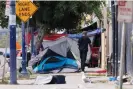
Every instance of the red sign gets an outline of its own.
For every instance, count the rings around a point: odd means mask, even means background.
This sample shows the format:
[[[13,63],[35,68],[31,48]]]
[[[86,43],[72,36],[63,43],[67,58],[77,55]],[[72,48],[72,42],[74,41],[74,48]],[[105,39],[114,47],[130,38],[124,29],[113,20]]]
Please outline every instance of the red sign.
[[[127,1],[118,1],[118,5],[121,6],[125,6]]]

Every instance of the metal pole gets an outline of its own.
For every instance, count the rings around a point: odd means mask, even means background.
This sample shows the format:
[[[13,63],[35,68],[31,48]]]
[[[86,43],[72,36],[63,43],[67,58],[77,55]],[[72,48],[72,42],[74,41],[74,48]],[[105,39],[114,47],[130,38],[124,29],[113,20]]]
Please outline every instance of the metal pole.
[[[124,66],[125,52],[125,33],[126,31],[125,26],[125,22],[123,22],[122,34],[121,38],[122,36],[121,43],[121,48],[120,61],[120,76],[119,85],[119,89],[122,89],[123,81],[122,79],[123,75]]]
[[[114,1],[111,1],[111,5],[112,15],[112,27],[113,35],[112,33],[113,37],[113,43],[112,41],[113,45],[113,53],[112,51],[113,57],[113,68],[112,66],[113,70],[112,68],[113,76],[115,76],[115,15],[114,11],[115,13]]]
[[[27,24],[26,34],[27,36],[26,37],[26,60],[27,62],[27,57],[28,45],[28,40],[29,42],[28,38],[28,34],[27,34],[29,29],[29,21],[28,19]],[[26,61],[26,65],[27,67],[27,63]]]
[[[34,52],[34,46],[33,48],[34,44],[34,36],[33,32],[34,28],[32,29],[31,30],[31,54],[35,53]]]
[[[118,5],[115,5],[115,77],[119,76],[118,75],[118,23],[117,19],[118,11]]]
[[[31,31],[31,56],[34,52],[35,55],[34,50],[34,33],[33,35],[34,31],[34,28],[32,28]],[[34,0],[31,0],[32,4]],[[32,18],[32,17],[31,16],[31,18]]]
[[[9,17],[9,23],[10,27],[9,25],[10,31],[10,83],[12,84],[16,84],[17,82],[17,78],[16,63],[16,20],[15,5],[15,1],[13,0],[11,0],[10,6],[11,8],[10,7],[11,11]]]
[[[26,55],[25,42],[25,24],[26,23],[22,22],[22,72],[21,70],[22,75],[25,75],[23,76],[28,75],[28,73],[26,67]]]

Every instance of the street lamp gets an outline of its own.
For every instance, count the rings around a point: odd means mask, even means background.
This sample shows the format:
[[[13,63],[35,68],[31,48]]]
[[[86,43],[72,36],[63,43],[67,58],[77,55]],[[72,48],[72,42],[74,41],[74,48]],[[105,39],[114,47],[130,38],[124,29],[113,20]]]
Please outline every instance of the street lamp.
[[[16,20],[15,5],[15,1],[13,0],[11,0],[10,5],[10,10],[9,21],[10,35],[10,83],[13,84],[17,84],[17,76],[16,61]]]

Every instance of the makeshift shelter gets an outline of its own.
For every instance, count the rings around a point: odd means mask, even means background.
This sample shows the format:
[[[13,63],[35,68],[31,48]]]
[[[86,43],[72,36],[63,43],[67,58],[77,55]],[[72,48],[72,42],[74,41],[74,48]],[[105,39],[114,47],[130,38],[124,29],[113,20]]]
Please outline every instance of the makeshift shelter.
[[[43,40],[52,40],[53,41],[58,39],[62,37],[66,37],[74,39],[78,39],[82,37],[82,33],[78,33],[76,34],[57,34],[45,35]],[[97,29],[96,27],[95,31],[93,28],[93,31],[88,31],[87,35],[90,37],[91,41],[93,40],[95,35],[97,35],[101,34],[102,30],[101,29]],[[29,45],[30,45],[31,37],[31,33],[27,33],[26,36],[27,40],[26,41],[28,42],[25,42]],[[34,46],[36,42],[36,37],[38,33],[36,32],[34,32]]]
[[[100,42],[100,38],[101,40],[100,36],[102,31],[101,29],[97,29],[95,30],[87,33],[87,34],[89,37],[92,43],[93,45],[94,43],[94,47],[97,43],[98,42]],[[77,39],[82,37],[82,33],[77,33],[79,34],[68,34],[68,36],[66,37],[73,38]],[[99,45],[101,44],[97,44]]]
[[[68,35],[66,34],[54,34],[50,35],[46,35],[44,36],[44,40],[49,40],[53,41],[63,37],[66,37]]]
[[[42,52],[37,56],[30,60],[29,65],[33,66],[33,68],[34,72],[43,73],[47,73],[51,72],[55,73],[60,72],[75,72],[79,70],[80,66],[80,55],[77,42],[76,40],[66,37],[62,37],[58,39],[57,39],[53,41],[54,40],[48,40],[46,37],[46,41],[45,39],[42,44],[43,44],[44,50],[43,52]],[[88,56],[89,56],[90,56],[90,52],[88,52]],[[88,57],[86,57],[88,58],[90,57]]]
[[[90,31],[94,30],[98,28],[97,23],[98,22],[95,22],[90,25],[86,27],[81,29],[83,31]]]
[[[50,40],[46,40],[42,43],[44,48],[44,51],[39,54],[36,58],[36,59],[31,60],[30,62],[33,63],[30,65],[34,65],[34,71],[37,72],[41,73],[56,72],[54,71],[59,72],[63,71],[66,72],[74,72],[78,71],[79,67],[79,63],[78,63],[80,60],[78,47],[77,42],[69,38],[65,37],[58,39],[54,41]],[[67,70],[64,70],[65,69]]]

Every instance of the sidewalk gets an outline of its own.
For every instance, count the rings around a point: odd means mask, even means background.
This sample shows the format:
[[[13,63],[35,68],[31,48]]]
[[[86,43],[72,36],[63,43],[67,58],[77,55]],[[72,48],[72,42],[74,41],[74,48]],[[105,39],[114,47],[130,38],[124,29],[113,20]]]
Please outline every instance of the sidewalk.
[[[118,89],[115,86],[114,82],[108,82],[108,77],[102,76],[89,76],[91,80],[94,83],[83,83],[82,81],[82,77],[81,73],[62,73],[58,74],[42,74],[32,75],[30,79],[20,80],[16,81],[18,82],[18,85],[0,85],[0,89],[106,89],[104,88],[109,89]],[[65,75],[66,77],[66,84],[54,84],[38,85],[33,85],[33,84],[35,80],[36,76],[40,75],[38,76],[54,75]],[[133,89],[133,85],[124,85],[124,88],[122,89]]]
[[[107,81],[108,78],[103,76],[90,76],[91,80],[95,83],[86,83],[82,82],[82,80],[81,73],[69,73],[65,74],[57,74],[60,75],[65,75],[66,77],[66,84],[51,84],[47,85],[49,84],[45,85],[31,85],[34,83],[35,79],[27,80],[19,80],[17,81],[19,85],[0,85],[0,88],[3,89],[105,89],[105,87],[108,89],[115,89],[115,85],[114,87],[113,84],[108,84],[107,82],[105,83],[100,82],[103,81]],[[45,76],[45,74],[40,75],[43,76]],[[52,75],[54,75],[53,73]]]
[[[3,89],[106,89],[104,88],[109,89],[115,89],[114,86],[105,84],[59,84],[61,85],[57,84],[59,85],[55,84],[57,85],[0,85],[0,88]]]
[[[83,83],[82,80],[82,74],[80,73],[67,73],[51,74],[35,74],[31,75],[29,79],[22,79],[24,80],[20,79],[22,80],[18,79],[18,81],[17,79],[18,85],[9,85],[11,84],[5,85],[0,85],[0,89],[106,89],[104,88],[109,89],[116,89],[114,82],[108,82],[108,77],[100,75],[103,73],[99,73],[95,72],[103,69],[98,68],[89,68],[88,70],[87,68],[86,76],[90,77],[90,78],[93,83]],[[39,85],[33,85],[33,83],[34,83],[37,76],[45,76],[48,75],[65,75],[66,77],[66,84],[55,84]],[[133,85],[124,85],[124,88],[122,89],[133,89]],[[6,75],[9,77],[9,74]],[[105,72],[104,75],[106,74]]]
[[[54,75],[62,75],[66,76],[66,84],[79,84],[84,83],[82,81],[82,77],[81,73],[69,73],[65,74],[61,73],[63,74],[44,74],[32,75],[30,78],[30,80],[18,80],[18,83],[22,84],[25,85],[23,84],[28,84],[29,85],[34,83],[35,79],[37,76],[41,76]],[[104,76],[88,76],[91,80],[93,83],[100,83],[98,82],[102,83],[106,83],[108,80],[108,78]]]
[[[30,85],[34,83],[35,79],[27,80],[18,80],[18,84],[21,84],[18,86],[22,86],[23,84],[23,88],[28,86],[28,89],[37,89],[39,87],[41,89],[106,89],[104,88],[109,89],[117,89],[115,84],[113,83],[115,82],[110,82],[108,81],[108,77],[102,76],[89,76],[91,80],[93,83],[86,83],[82,82],[82,77],[81,73],[69,73],[65,74],[56,74],[57,75],[65,75],[66,77],[66,84],[57,84],[41,85]],[[124,89],[133,89],[133,85],[125,85],[124,83],[123,88]],[[45,74],[40,75],[43,76],[45,76]],[[51,74],[54,75],[55,75],[55,74]],[[2,89],[4,89],[3,87]],[[17,86],[16,87],[17,89]]]

